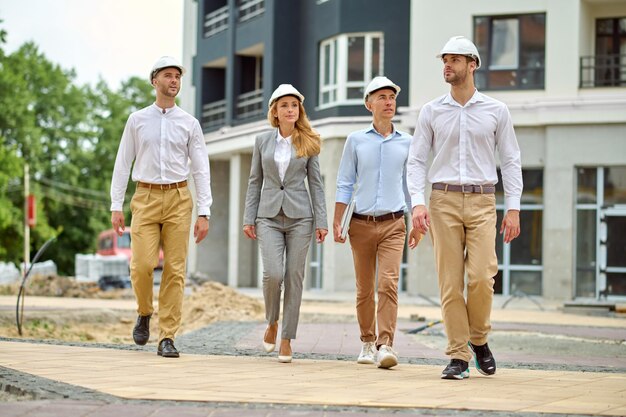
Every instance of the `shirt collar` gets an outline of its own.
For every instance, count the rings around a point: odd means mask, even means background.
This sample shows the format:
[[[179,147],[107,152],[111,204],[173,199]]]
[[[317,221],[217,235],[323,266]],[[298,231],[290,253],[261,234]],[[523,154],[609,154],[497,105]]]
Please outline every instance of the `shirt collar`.
[[[276,143],[279,144],[283,139],[287,141],[287,143],[291,145],[292,141],[292,139],[291,135],[285,138],[280,134],[280,130],[278,128],[277,130]]]
[[[175,103],[173,107],[172,107],[164,109],[158,106],[155,101],[155,103],[153,103],[153,107],[160,113],[163,114],[167,114],[176,109],[177,107],[177,105]]]
[[[382,136],[375,128],[372,121],[369,127],[366,131],[366,133],[374,133],[377,135],[382,137]],[[394,136],[398,133],[395,127],[395,124],[392,123],[392,130],[391,134],[386,137],[390,137]]]
[[[470,99],[466,104],[467,105],[485,101],[484,95],[481,93],[476,89],[475,89],[474,93]],[[448,92],[444,97],[442,103],[461,107],[459,103],[455,101],[451,94],[451,92]]]

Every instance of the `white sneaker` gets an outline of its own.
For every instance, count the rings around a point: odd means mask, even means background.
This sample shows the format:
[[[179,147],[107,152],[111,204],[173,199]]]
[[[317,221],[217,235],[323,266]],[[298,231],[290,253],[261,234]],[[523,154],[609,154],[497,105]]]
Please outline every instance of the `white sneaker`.
[[[375,364],[375,359],[376,351],[374,342],[364,342],[359,356],[357,362],[359,364]]]
[[[379,368],[383,368],[387,369],[395,366],[398,364],[398,360],[397,353],[390,347],[386,345],[381,345],[378,351],[376,358],[376,364]]]

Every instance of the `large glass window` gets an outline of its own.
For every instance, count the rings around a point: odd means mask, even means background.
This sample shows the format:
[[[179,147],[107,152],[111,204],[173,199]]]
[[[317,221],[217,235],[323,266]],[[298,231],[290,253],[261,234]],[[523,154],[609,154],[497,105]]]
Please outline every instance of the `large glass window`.
[[[320,82],[319,99],[320,107],[341,104],[361,104],[364,89],[374,76],[383,75],[383,55],[382,51],[383,37],[382,33],[361,33],[357,34],[345,34],[320,42]]]
[[[499,269],[495,284],[495,292],[506,295],[522,292],[528,295],[542,295],[542,274],[543,270],[542,257],[543,201],[543,171],[539,169],[523,169],[522,173],[524,186],[521,202],[520,220],[521,232],[519,236],[509,244],[504,244],[502,235],[498,235],[496,242],[496,249]],[[496,189],[497,226],[499,231],[505,209],[504,202],[504,191],[500,172],[498,171],[499,180]]]
[[[626,165],[615,167],[577,167],[576,202],[576,259],[575,296],[587,298],[612,297],[626,297],[626,222]]]
[[[483,90],[506,89],[544,89],[545,55],[545,14],[529,14],[516,16],[483,16],[474,18],[474,39],[482,60],[480,69],[475,72],[475,81],[478,88]]]

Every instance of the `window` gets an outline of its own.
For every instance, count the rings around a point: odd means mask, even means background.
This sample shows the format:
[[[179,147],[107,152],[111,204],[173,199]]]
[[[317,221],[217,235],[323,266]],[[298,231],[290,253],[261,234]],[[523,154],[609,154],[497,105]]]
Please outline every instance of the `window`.
[[[596,86],[622,86],[626,85],[626,18],[609,18],[596,20],[596,43],[595,70]]]
[[[320,42],[320,90],[319,102],[322,107],[340,104],[361,104],[365,86],[370,82],[373,77],[383,74],[383,35],[379,33],[368,33],[364,34],[345,34]]]
[[[576,261],[575,296],[587,298],[614,297],[622,297],[626,296],[626,237],[626,166],[615,166],[611,167],[577,167],[576,202]]]
[[[474,17],[474,39],[482,60],[480,69],[475,72],[475,81],[478,88],[486,90],[505,89],[544,89],[545,59],[545,14],[530,14],[517,16],[479,17]]]
[[[521,292],[528,295],[542,295],[542,256],[543,202],[543,171],[539,169],[523,169],[522,173],[524,186],[521,202],[520,221],[521,232],[519,237],[506,246],[503,241],[503,235],[497,234],[496,249],[499,270],[495,280],[495,292],[504,295],[509,295]],[[500,171],[498,170],[499,181],[496,186],[497,229],[499,230],[504,214],[504,193]]]

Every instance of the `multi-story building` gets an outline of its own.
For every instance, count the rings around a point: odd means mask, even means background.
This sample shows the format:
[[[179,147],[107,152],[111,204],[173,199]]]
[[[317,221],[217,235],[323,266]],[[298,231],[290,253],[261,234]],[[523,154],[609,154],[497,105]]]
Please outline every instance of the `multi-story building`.
[[[483,62],[476,74],[477,88],[509,105],[521,149],[525,187],[522,202],[522,235],[510,245],[497,241],[499,268],[495,292],[508,296],[517,292],[559,299],[610,297],[626,297],[626,1],[622,0],[486,0],[441,2],[434,0],[185,0],[185,65],[192,70],[183,89],[183,105],[201,120],[211,161],[214,200],[210,237],[190,254],[190,268],[233,286],[259,286],[257,246],[243,237],[241,221],[254,136],[270,127],[265,118],[267,98],[279,83],[292,83],[306,96],[305,107],[314,127],[323,135],[321,161],[330,220],[333,212],[337,168],[347,133],[369,124],[370,117],[362,102],[362,89],[374,75],[384,74],[403,87],[398,102],[400,113],[397,125],[412,134],[421,105],[449,90],[442,77],[442,65],[434,56],[451,35],[465,35],[477,43]],[[333,291],[350,290],[355,286],[349,245],[335,244],[330,237],[323,245],[312,245],[307,287]],[[415,252],[405,252],[401,288],[410,294],[432,296],[438,294],[432,247],[427,237]],[[502,218],[503,198],[499,187],[497,212]]]
[[[187,0],[185,4],[185,64],[192,70],[183,89],[186,107],[198,117],[204,129],[211,164],[213,203],[210,236],[190,257],[190,268],[233,286],[258,286],[260,277],[256,244],[242,235],[242,214],[255,135],[271,127],[266,118],[268,100],[273,90],[281,83],[293,84],[306,98],[304,104],[308,115],[323,141],[320,163],[324,178],[329,221],[333,216],[336,174],[345,139],[349,132],[366,127],[372,119],[363,102],[363,89],[374,76],[385,74],[408,91],[409,67],[409,22],[410,0],[396,0],[383,4],[377,0]],[[311,244],[310,265],[306,280],[307,287],[332,291],[354,289],[352,261],[349,245],[334,244],[331,234],[323,245]],[[408,93],[399,95],[399,105],[408,106]]]

